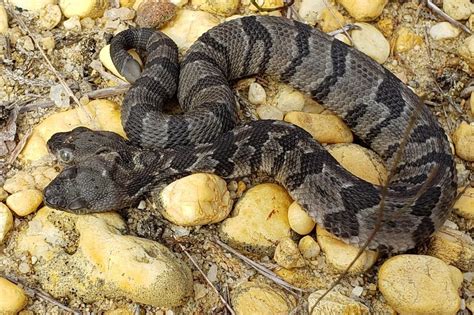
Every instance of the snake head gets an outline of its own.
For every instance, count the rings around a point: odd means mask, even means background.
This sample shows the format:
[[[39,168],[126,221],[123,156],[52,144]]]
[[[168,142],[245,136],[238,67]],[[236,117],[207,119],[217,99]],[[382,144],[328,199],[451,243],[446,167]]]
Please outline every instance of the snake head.
[[[114,152],[88,158],[64,169],[44,190],[44,196],[45,204],[53,208],[78,214],[111,211],[132,205],[136,200],[135,195],[130,195],[130,184],[125,180],[131,167],[118,152]]]
[[[123,150],[129,146],[126,140],[116,133],[107,131],[95,131],[85,127],[77,127],[71,131],[56,133],[48,140],[47,145],[50,152],[56,157],[58,161],[64,164],[69,165],[76,163],[91,156],[109,152]]]

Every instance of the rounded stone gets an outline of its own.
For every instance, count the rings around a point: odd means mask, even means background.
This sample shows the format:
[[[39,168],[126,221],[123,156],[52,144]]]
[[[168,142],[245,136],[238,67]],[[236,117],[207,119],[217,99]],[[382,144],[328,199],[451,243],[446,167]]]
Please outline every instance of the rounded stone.
[[[257,107],[256,111],[260,119],[268,119],[279,120],[283,120],[284,114],[281,110],[273,106],[264,104]]]
[[[57,4],[57,0],[6,0],[14,6],[25,10],[34,11],[38,11],[40,10],[49,4]]]
[[[70,18],[74,16],[78,16],[81,18],[89,17],[92,18],[97,18],[102,16],[104,12],[107,9],[109,1],[105,0],[84,0],[80,1],[72,0],[59,0],[59,5],[63,13],[66,18]]]
[[[380,268],[378,275],[378,285],[381,292],[389,305],[399,313],[416,315],[420,314],[456,314],[460,307],[461,300],[458,293],[458,289],[460,285],[460,271],[456,268],[448,265],[438,258],[424,255],[398,255],[387,260]]]
[[[216,223],[225,219],[232,209],[232,201],[225,181],[216,175],[210,174],[198,173],[180,179],[175,181],[164,188],[161,193],[161,201],[164,209],[162,213],[164,217],[176,225],[187,226],[192,226]]]
[[[288,210],[288,219],[290,226],[292,230],[301,235],[305,235],[310,233],[316,225],[314,221],[308,214],[305,210],[303,210],[299,204],[295,200],[290,206]]]
[[[15,213],[20,216],[25,216],[34,212],[39,206],[43,202],[43,197],[42,192],[36,189],[29,189],[17,192],[7,197],[6,202],[7,206]]]
[[[299,91],[287,85],[281,84],[279,87],[278,93],[276,97],[276,107],[285,113],[292,111],[298,111],[302,110],[305,104],[305,98],[303,94]]]
[[[462,194],[459,198],[455,203],[453,207],[455,212],[459,215],[465,218],[470,220],[474,220],[474,187],[468,187]]]
[[[10,231],[13,226],[13,216],[10,210],[4,203],[0,203],[0,243],[1,245],[3,241],[8,232]]]
[[[390,52],[390,45],[388,41],[378,29],[370,24],[366,23],[354,23],[361,28],[353,31],[351,33],[354,47],[360,51],[367,55],[382,65],[386,61],[389,56]]]
[[[385,6],[388,2],[388,0],[337,0],[337,2],[341,4],[347,11],[350,15],[358,21],[371,21],[377,18],[382,12]]]
[[[264,88],[259,84],[255,82],[254,82],[249,85],[248,98],[251,103],[255,105],[261,105],[266,103],[266,93]]]
[[[396,52],[405,52],[410,50],[414,48],[415,46],[424,44],[423,43],[423,38],[420,36],[416,34],[409,29],[405,27],[401,27],[397,32],[396,37],[395,44],[394,48]]]
[[[463,43],[459,46],[458,51],[459,55],[464,59],[469,66],[470,68],[474,70],[474,35],[472,35],[464,39]]]
[[[474,3],[470,0],[443,0],[443,10],[451,17],[457,20],[465,20],[469,18],[472,13],[474,13]]]
[[[320,247],[319,245],[314,238],[308,235],[306,235],[300,240],[298,244],[298,248],[305,259],[314,259],[319,255],[320,251]]]
[[[455,131],[452,136],[456,152],[459,157],[465,160],[470,162],[474,161],[474,125],[470,125],[464,122],[463,121]]]
[[[31,189],[35,187],[35,183],[34,178],[32,175],[27,172],[23,171],[20,171],[13,176],[7,179],[6,180],[4,184],[3,189],[7,192],[11,194],[24,190]]]
[[[471,237],[463,232],[446,227],[444,226],[431,237],[427,252],[428,255],[436,257],[442,260],[446,263],[456,267],[464,271],[470,271],[474,270],[474,243]]]
[[[136,13],[136,18],[135,20],[139,27],[154,28],[159,28],[166,24],[169,21],[173,19],[176,14],[177,8],[174,4],[167,1],[155,0],[144,0],[139,6]]]
[[[439,40],[456,38],[461,32],[461,30],[450,23],[448,22],[439,22],[432,26],[429,31],[430,36],[435,40]]]
[[[0,5],[0,34],[6,34],[8,30],[8,16],[5,7],[2,5]]]
[[[26,306],[27,302],[27,298],[23,289],[22,289],[13,283],[4,278],[0,277],[0,314],[16,314],[22,310]]]
[[[305,266],[305,262],[300,252],[296,243],[289,237],[284,237],[286,238],[281,239],[276,247],[274,255],[274,259],[277,264],[282,267],[288,269],[303,267]]]
[[[191,2],[193,6],[197,7],[199,9],[210,13],[219,15],[227,17],[235,13],[239,5],[240,0],[192,0]]]
[[[363,304],[341,294],[341,293],[334,291],[329,292],[314,308],[316,302],[325,292],[325,290],[319,290],[312,293],[308,298],[308,309],[311,315],[347,314],[368,315],[370,314],[369,309]]]

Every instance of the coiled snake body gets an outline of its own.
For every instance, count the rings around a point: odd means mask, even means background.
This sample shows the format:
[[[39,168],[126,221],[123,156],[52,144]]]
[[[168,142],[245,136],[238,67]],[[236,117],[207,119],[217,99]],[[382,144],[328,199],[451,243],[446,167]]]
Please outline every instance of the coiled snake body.
[[[125,97],[122,110],[122,119],[129,142],[110,132],[100,132],[82,128],[54,135],[48,143],[52,152],[73,161],[45,190],[46,204],[77,213],[114,210],[134,204],[145,193],[162,184],[195,172],[211,172],[226,178],[235,178],[261,172],[274,176],[317,223],[347,242],[363,245],[381,219],[382,225],[369,247],[401,251],[411,248],[431,235],[446,219],[453,202],[456,189],[455,168],[447,137],[431,113],[407,87],[388,71],[358,51],[302,23],[278,17],[249,16],[224,23],[203,34],[188,51],[179,68],[176,44],[163,34],[145,29],[131,29],[118,34],[112,42],[111,51],[113,60],[120,72],[134,84]],[[395,170],[385,194],[383,212],[379,211],[383,189],[359,179],[345,170],[303,129],[281,121],[261,120],[237,126],[237,105],[228,81],[256,74],[268,74],[307,93],[340,116],[360,139],[383,158],[388,169]],[[169,115],[162,112],[164,101],[173,96],[179,79],[178,99],[184,111],[184,115]],[[147,59],[143,72],[125,50],[133,47],[147,51]],[[401,161],[395,165],[397,153]]]

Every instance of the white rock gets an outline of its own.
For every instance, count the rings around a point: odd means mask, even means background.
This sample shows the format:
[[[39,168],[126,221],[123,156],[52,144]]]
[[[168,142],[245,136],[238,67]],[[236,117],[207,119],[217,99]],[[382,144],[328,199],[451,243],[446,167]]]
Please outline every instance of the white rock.
[[[327,7],[328,1],[320,0],[302,0],[298,11],[299,16],[305,20],[308,24],[312,24],[313,25],[317,23],[320,15],[323,9]]]
[[[5,182],[3,189],[7,192],[11,194],[24,190],[34,188],[35,184],[34,177],[30,174],[24,171],[20,171],[12,177],[8,178]]]
[[[44,7],[49,4],[56,4],[58,0],[8,0],[7,2],[11,3],[14,6],[25,10],[38,11]]]
[[[70,104],[70,96],[61,84],[57,84],[50,87],[50,94],[49,96],[56,106],[64,108],[69,106]]]
[[[305,104],[305,99],[304,95],[300,92],[285,84],[279,85],[279,89],[278,93],[276,97],[276,107],[285,113],[292,111],[301,111]]]
[[[303,210],[299,204],[295,200],[290,206],[288,210],[288,219],[291,229],[301,235],[305,235],[311,232],[315,226],[314,220],[309,216],[307,212]]]
[[[5,204],[1,203],[0,204],[0,244],[2,243],[5,237],[10,230],[13,226],[13,216],[10,210]]]
[[[216,223],[221,221],[226,218],[232,209],[232,201],[225,181],[216,175],[198,173],[180,179],[173,182],[164,188],[161,194],[161,199],[164,210],[162,214],[167,219],[175,224],[183,226],[192,226]]]
[[[46,30],[50,30],[56,27],[60,22],[62,17],[62,13],[60,8],[58,5],[48,4],[47,6],[40,10],[40,16],[39,23],[42,28]]]
[[[264,88],[259,84],[255,82],[254,82],[250,84],[248,94],[248,98],[251,103],[255,105],[261,105],[266,103],[266,93]]]
[[[472,13],[474,13],[474,3],[470,0],[443,0],[443,9],[448,15],[457,20],[465,20],[469,18]]]
[[[389,0],[337,0],[348,12],[348,13],[358,21],[370,21],[375,19],[382,13],[383,9]]]
[[[369,309],[363,304],[343,295],[340,293],[335,291],[331,291],[315,306],[316,302],[324,293],[325,295],[326,290],[319,290],[312,293],[308,298],[308,310],[311,315],[323,315],[344,314],[348,314],[369,315]]]
[[[112,20],[118,19],[122,21],[131,20],[135,17],[135,12],[129,8],[123,7],[119,8],[112,8],[105,11],[104,15],[107,19]]]
[[[74,16],[68,19],[63,22],[63,25],[66,30],[72,30],[70,31],[80,32],[82,28],[80,21],[80,19],[78,16]]]
[[[78,16],[82,18],[87,17],[96,18],[102,16],[105,10],[108,6],[109,1],[99,0],[83,0],[79,1],[75,0],[59,0],[59,5],[65,17],[70,18],[74,16]]]
[[[308,235],[306,235],[300,240],[298,244],[298,248],[305,259],[314,259],[318,256],[320,252],[320,248],[318,243],[314,240],[314,238]]]
[[[283,120],[284,115],[282,111],[279,109],[273,106],[264,104],[265,105],[260,105],[256,110],[258,115],[260,119],[266,119]]]
[[[2,5],[0,5],[0,34],[5,34],[8,30],[8,16],[5,7]]]
[[[378,29],[370,24],[366,23],[354,23],[362,29],[358,30],[352,30],[351,35],[353,40],[353,44],[355,48],[364,53],[382,65],[386,61],[390,53],[390,45],[388,41]]]
[[[219,20],[216,17],[209,13],[201,11],[195,11],[183,9],[178,11],[176,17],[160,30],[173,39],[180,49],[184,50],[188,49],[191,45],[198,37],[211,28],[219,24]]]
[[[429,31],[430,36],[435,40],[438,40],[454,38],[458,36],[461,32],[461,30],[450,23],[448,22],[439,22],[431,27]]]

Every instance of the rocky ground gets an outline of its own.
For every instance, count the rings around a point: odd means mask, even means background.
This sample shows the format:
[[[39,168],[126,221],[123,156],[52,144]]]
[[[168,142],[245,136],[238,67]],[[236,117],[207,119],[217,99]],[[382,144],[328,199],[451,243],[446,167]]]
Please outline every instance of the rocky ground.
[[[0,6],[0,153],[1,157],[0,201],[0,313],[62,314],[80,312],[119,314],[383,314],[469,314],[474,312],[474,245],[472,240],[474,223],[474,189],[471,184],[474,158],[474,81],[474,36],[469,34],[474,28],[474,5],[468,0],[421,1],[372,0],[299,0],[289,7],[262,13],[248,0],[152,0],[88,1],[48,0],[11,0]],[[115,33],[135,25],[159,28],[177,42],[182,54],[201,33],[225,20],[248,14],[287,15],[315,26],[326,32],[334,31],[349,23],[355,23],[358,29],[336,35],[338,39],[352,45],[389,69],[420,96],[436,115],[452,141],[456,160],[460,196],[448,221],[427,243],[403,255],[389,256],[366,250],[331,292],[316,303],[346,269],[358,253],[358,249],[343,243],[313,223],[302,209],[270,178],[253,177],[227,182],[214,175],[196,174],[177,181],[143,200],[138,206],[121,212],[79,216],[61,212],[43,206],[42,190],[62,169],[48,153],[45,144],[52,134],[81,125],[124,133],[120,121],[120,104],[128,85],[111,64],[107,43]],[[265,77],[258,77],[235,82],[235,90],[241,101],[242,120],[262,118],[283,119],[303,127],[327,147],[331,154],[352,173],[372,183],[384,184],[388,172],[376,154],[358,145],[348,127],[337,117],[299,92]],[[283,0],[256,1],[265,9],[284,6]],[[447,22],[438,11],[444,12],[452,18]]]

